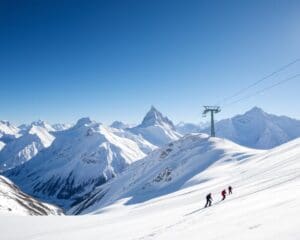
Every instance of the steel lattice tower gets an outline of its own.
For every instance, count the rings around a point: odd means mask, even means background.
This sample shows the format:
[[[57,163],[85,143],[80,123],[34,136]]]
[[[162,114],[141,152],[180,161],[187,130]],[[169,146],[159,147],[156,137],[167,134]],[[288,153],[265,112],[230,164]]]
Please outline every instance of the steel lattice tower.
[[[219,113],[221,110],[222,109],[218,106],[204,106],[203,116],[204,116],[205,118],[206,114],[210,112],[211,116],[211,137],[215,137],[215,133],[214,118],[214,114]]]

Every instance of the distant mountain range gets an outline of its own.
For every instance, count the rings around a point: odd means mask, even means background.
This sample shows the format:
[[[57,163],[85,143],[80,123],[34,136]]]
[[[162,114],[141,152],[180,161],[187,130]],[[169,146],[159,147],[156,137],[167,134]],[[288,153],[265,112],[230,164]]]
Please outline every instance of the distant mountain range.
[[[228,119],[222,120],[216,123],[216,133],[218,137],[222,137],[228,139],[241,145],[253,148],[260,149],[269,149],[275,147],[299,137],[300,137],[300,120],[293,119],[285,116],[278,116],[264,112],[263,110],[257,107],[253,108],[242,115],[238,115],[232,118]],[[209,129],[207,129],[203,132],[209,132]]]
[[[44,142],[45,137],[35,133],[34,138],[29,140],[28,134],[25,134],[9,144],[0,152],[2,161],[2,170],[11,169],[3,173],[14,181],[26,192],[45,201],[57,204],[65,209],[67,209],[82,199],[88,193],[98,186],[106,182],[120,173],[129,165],[134,162],[147,156],[147,154],[162,145],[168,143],[181,137],[176,131],[172,122],[162,115],[159,111],[152,107],[140,125],[133,128],[120,129],[108,127],[87,118],[80,119],[73,127],[63,131],[56,132],[51,135],[51,128],[45,124],[37,124],[40,126],[33,128],[46,131],[49,130],[48,134],[54,138],[53,143],[48,146],[44,146],[42,151],[33,151],[35,155],[31,155],[24,161],[14,159],[8,162],[9,153],[19,156],[20,149],[24,149],[22,142],[26,142],[30,143],[30,148],[37,145],[36,142]],[[16,151],[8,151],[9,147]],[[16,146],[22,146],[19,150]]]
[[[241,145],[257,149],[269,149],[275,147],[299,137],[300,137],[300,120],[293,119],[285,116],[278,116],[264,112],[264,111],[256,106],[242,115],[238,115],[232,118],[222,120],[215,123],[216,136],[228,139],[240,145]],[[176,126],[178,132],[182,133],[182,135],[194,133],[210,133],[210,127],[208,123],[202,124],[183,123],[183,122]]]

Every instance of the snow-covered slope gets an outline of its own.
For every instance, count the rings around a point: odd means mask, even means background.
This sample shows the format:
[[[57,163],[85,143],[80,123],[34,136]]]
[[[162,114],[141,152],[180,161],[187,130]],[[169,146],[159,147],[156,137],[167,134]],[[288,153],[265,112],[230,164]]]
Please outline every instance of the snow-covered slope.
[[[11,216],[12,215],[24,216],[29,215],[61,215],[62,211],[58,208],[51,205],[40,202],[26,194],[20,191],[20,189],[9,180],[3,176],[0,176],[0,216],[7,215]],[[4,235],[1,233],[2,237]]]
[[[260,149],[269,149],[287,142],[296,138],[300,136],[300,120],[293,119],[283,116],[276,116],[271,114],[265,113],[262,109],[255,107],[243,115],[238,115],[230,119],[222,120],[216,123],[216,135],[219,137],[223,137],[231,140],[241,145],[253,148]],[[208,128],[205,132],[209,132]]]
[[[40,153],[30,161],[12,170],[4,173],[11,179],[20,186],[23,191],[46,201],[54,203],[66,209],[75,202],[80,200],[87,193],[93,190],[95,187],[104,183],[115,176],[131,163],[146,156],[137,143],[129,138],[120,134],[116,134],[117,129],[112,129],[101,124],[94,122],[87,118],[84,118],[79,120],[75,126],[67,130],[56,133],[56,138],[51,146]]]
[[[128,131],[125,129],[120,129],[110,128],[110,132],[111,131],[116,135],[123,138],[127,138],[135,142],[138,146],[145,154],[149,154],[149,153],[158,148],[158,147],[152,144],[146,140],[140,135],[133,134],[132,132]]]
[[[261,152],[259,151],[245,148],[223,139],[211,138],[204,134],[197,135],[188,135],[175,142],[171,143],[167,146],[152,153],[146,158],[134,164],[118,177],[109,183],[96,190],[96,196],[93,192],[91,197],[71,210],[76,213],[87,213],[115,202],[119,199],[126,198],[131,198],[126,204],[134,204],[145,201],[158,196],[173,192],[181,188],[182,186],[193,185],[201,183],[205,179],[199,179],[195,176],[203,171],[217,161],[219,164],[225,162],[230,161],[234,162]]]
[[[0,153],[0,171],[4,171],[13,168],[26,162],[33,158],[38,152],[45,148],[49,147],[53,143],[54,137],[47,130],[42,127],[36,126],[33,125],[30,129],[23,133],[21,137],[14,139],[16,140],[11,141],[5,145]]]
[[[180,138],[182,136],[176,130],[174,125],[168,118],[163,116],[156,108],[152,106],[150,110],[146,115],[143,120],[141,124],[135,127],[127,129],[137,135],[141,136],[145,139],[152,144],[156,146],[162,146],[172,141],[174,141]]]
[[[100,238],[107,239],[138,240],[147,239],[170,239],[175,240],[184,239],[195,240],[199,238],[209,240],[288,240],[298,240],[300,236],[299,222],[300,202],[300,177],[299,173],[300,165],[300,138],[273,149],[254,153],[248,149],[237,147],[227,141],[223,141],[228,150],[242,152],[240,157],[232,155],[233,159],[226,159],[230,155],[225,154],[220,161],[217,160],[207,168],[199,167],[200,171],[195,172],[191,178],[187,178],[180,187],[172,188],[176,191],[163,192],[163,187],[171,189],[173,179],[178,182],[179,177],[172,172],[171,175],[163,174],[154,181],[150,181],[150,186],[146,185],[145,190],[136,186],[143,186],[142,181],[137,178],[137,183],[133,182],[133,187],[126,185],[130,179],[126,179],[123,195],[120,187],[111,192],[110,199],[119,199],[106,207],[98,210],[92,215],[71,217],[47,218],[0,218],[1,226],[1,234],[8,239],[20,239],[29,240],[33,239],[46,240],[58,239],[71,240],[79,240],[83,239],[95,240]],[[183,169],[194,168],[205,159],[205,152],[195,151],[196,156],[191,155],[182,165],[184,175],[187,171]],[[229,185],[233,185],[233,195],[228,196],[226,200],[221,202],[220,192]],[[204,209],[205,197],[210,191],[214,199],[212,207]],[[210,139],[211,148],[219,148],[222,152],[222,140]],[[172,152],[160,160],[161,164],[165,166],[170,164]],[[134,177],[129,168],[120,178],[128,174]],[[149,174],[146,162],[141,167]],[[150,195],[154,196],[156,192],[160,193],[154,197],[146,198]],[[143,200],[133,202],[138,197]],[[177,164],[176,156],[173,155],[175,163]],[[250,152],[252,156],[244,157]],[[97,193],[94,198],[89,201],[96,200]],[[131,194],[128,189],[134,190]],[[185,147],[182,151],[189,149]]]

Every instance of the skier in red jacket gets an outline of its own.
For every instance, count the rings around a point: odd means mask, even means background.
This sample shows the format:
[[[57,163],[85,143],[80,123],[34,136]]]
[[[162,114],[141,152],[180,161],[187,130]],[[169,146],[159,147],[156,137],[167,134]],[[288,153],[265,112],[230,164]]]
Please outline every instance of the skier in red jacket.
[[[225,189],[221,192],[222,197],[222,201],[225,200],[227,193]]]

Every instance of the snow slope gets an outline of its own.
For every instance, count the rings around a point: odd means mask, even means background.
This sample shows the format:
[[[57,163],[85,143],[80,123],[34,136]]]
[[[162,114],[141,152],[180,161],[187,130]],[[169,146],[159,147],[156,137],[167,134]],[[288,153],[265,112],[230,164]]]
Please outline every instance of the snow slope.
[[[123,173],[107,184],[100,187],[88,198],[80,204],[72,209],[70,212],[75,213],[88,213],[111,204],[119,199],[126,198],[131,198],[126,204],[135,204],[141,202],[169,193],[173,192],[179,189],[183,186],[198,184],[208,179],[197,178],[196,175],[200,173],[216,162],[220,163],[230,161],[237,161],[255,154],[260,153],[260,151],[245,148],[223,139],[211,138],[208,135],[202,134],[196,135],[188,135],[170,144],[163,148],[151,153],[148,157],[132,165]]]
[[[107,207],[97,210],[95,215],[71,217],[25,218],[16,217],[8,218],[0,217],[0,228],[2,236],[7,240],[17,239],[28,240],[36,239],[43,240],[52,240],[56,239],[73,240],[90,239],[88,240],[105,239],[140,240],[145,239],[174,239],[239,240],[298,240],[300,236],[299,222],[300,200],[300,194],[299,190],[300,182],[299,170],[300,166],[300,138],[268,151],[254,152],[254,156],[252,150],[236,147],[225,140],[226,148],[230,151],[244,152],[241,158],[225,161],[226,157],[213,163],[207,168],[203,169],[190,178],[177,190],[138,202],[129,204],[134,194],[125,196]],[[220,202],[220,191],[229,185],[233,185],[233,195],[229,196],[224,202]],[[205,202],[205,195],[209,192],[213,192],[214,202],[212,207],[203,210]],[[217,139],[211,139],[211,145],[220,148],[222,141]],[[159,183],[158,191],[169,182],[163,181]],[[198,158],[189,158],[188,161],[200,163]],[[151,186],[149,194],[155,192],[155,186]],[[143,192],[143,189],[137,189],[136,196]],[[252,156],[244,157],[250,151]],[[142,183],[137,178],[138,184]]]
[[[40,151],[45,148],[49,147],[53,143],[54,138],[45,128],[38,126],[32,125],[32,127],[25,132],[24,132],[22,136],[11,141],[5,145],[0,153],[0,171],[4,171],[13,168],[26,162],[33,158]]]
[[[27,195],[20,191],[20,189],[9,180],[1,175],[0,178],[0,216],[23,215],[21,216],[32,215],[61,215],[62,211],[58,208],[51,205],[40,202]]]
[[[102,184],[114,177],[122,171],[133,162],[146,156],[140,146],[143,142],[137,143],[124,135],[115,133],[120,130],[110,128],[98,123],[94,122],[87,118],[84,118],[79,120],[75,126],[65,131],[56,132],[56,138],[51,146],[40,153],[30,161],[21,166],[4,173],[7,176],[15,182],[25,192],[41,199],[45,201],[53,203],[67,209],[73,204],[78,201],[97,186]],[[144,149],[148,148],[145,145]]]
[[[278,116],[266,113],[260,108],[255,107],[242,115],[238,115],[230,119],[222,120],[216,123],[216,135],[219,137],[223,137],[245,146],[258,149],[269,149],[280,145],[296,138],[300,137],[300,120],[296,120],[288,117],[282,116]],[[208,132],[211,130],[209,128],[204,132]]]
[[[141,136],[146,140],[152,144],[159,147],[164,145],[172,141],[178,140],[181,136],[176,130],[174,125],[168,118],[163,116],[156,108],[152,106],[151,108],[144,118],[141,124],[135,127],[131,128],[128,129],[128,131]]]

